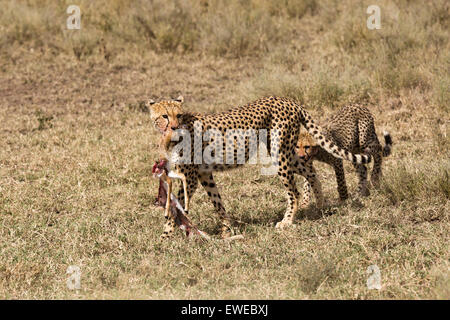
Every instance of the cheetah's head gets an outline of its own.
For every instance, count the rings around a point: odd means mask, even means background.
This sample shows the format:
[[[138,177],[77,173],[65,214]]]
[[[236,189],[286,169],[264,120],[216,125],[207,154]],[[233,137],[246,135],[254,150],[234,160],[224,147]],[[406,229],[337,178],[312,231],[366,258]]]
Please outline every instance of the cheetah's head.
[[[180,96],[176,99],[172,100],[164,100],[156,103],[155,101],[149,100],[146,104],[150,111],[150,116],[153,123],[156,129],[160,130],[160,133],[164,133],[168,130],[175,130],[179,128],[181,124],[181,118],[183,113],[182,106],[184,100],[182,96]]]
[[[300,132],[298,141],[296,147],[296,151],[300,158],[305,160],[306,161],[307,161],[313,158],[318,152],[320,147],[319,147],[309,133],[304,130],[301,130]]]

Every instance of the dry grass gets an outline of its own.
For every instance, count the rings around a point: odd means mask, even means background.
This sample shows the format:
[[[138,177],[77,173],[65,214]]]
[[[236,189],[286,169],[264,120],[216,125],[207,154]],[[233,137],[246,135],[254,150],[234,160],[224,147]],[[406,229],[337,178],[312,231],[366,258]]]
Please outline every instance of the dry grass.
[[[267,0],[239,1],[140,1],[138,5],[128,1],[79,1],[82,13],[82,30],[65,30],[67,1],[28,1],[3,1],[0,16],[0,218],[0,298],[161,298],[380,299],[449,299],[449,170],[449,86],[450,82],[449,7],[446,1],[413,1],[379,2],[382,12],[382,29],[374,32],[365,28],[367,1],[292,1],[272,2]],[[331,111],[349,102],[368,103],[375,117],[378,133],[387,128],[394,137],[393,154],[385,160],[383,188],[364,199],[355,198],[339,206],[333,173],[328,166],[317,164],[329,206],[321,212],[311,209],[299,213],[294,227],[283,233],[274,232],[274,224],[281,219],[287,202],[277,177],[260,177],[257,168],[251,166],[216,175],[227,210],[239,221],[237,228],[246,240],[226,245],[218,239],[208,243],[187,242],[180,231],[172,241],[158,242],[163,222],[162,211],[151,206],[158,182],[150,177],[157,142],[143,99],[173,97],[184,94],[187,109],[204,112],[223,110],[269,93],[288,96],[308,104],[313,117],[323,121]],[[192,219],[208,232],[217,233],[217,216],[202,189],[193,198]],[[366,268],[374,263],[381,269],[382,290],[368,290]],[[81,266],[81,290],[73,291],[66,287],[68,265]],[[352,166],[345,164],[350,192],[355,195],[357,180]]]

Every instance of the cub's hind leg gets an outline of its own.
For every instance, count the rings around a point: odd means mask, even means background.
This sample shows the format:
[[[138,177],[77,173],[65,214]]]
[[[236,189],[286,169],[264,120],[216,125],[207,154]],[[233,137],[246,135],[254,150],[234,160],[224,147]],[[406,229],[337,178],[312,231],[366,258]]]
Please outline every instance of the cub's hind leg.
[[[359,179],[358,188],[358,192],[363,196],[369,196],[370,192],[368,188],[367,177],[367,167],[363,164],[354,164],[354,166],[357,171],[357,172]]]
[[[349,198],[348,197],[348,192],[346,182],[344,169],[343,165],[343,161],[340,159],[334,159],[333,163],[332,163],[335,173],[335,174],[340,201],[344,201]]]
[[[380,183],[380,179],[382,176],[382,148],[378,141],[378,140],[374,142],[365,149],[365,153],[371,154],[373,158],[374,162],[370,180],[374,188],[379,188]]]

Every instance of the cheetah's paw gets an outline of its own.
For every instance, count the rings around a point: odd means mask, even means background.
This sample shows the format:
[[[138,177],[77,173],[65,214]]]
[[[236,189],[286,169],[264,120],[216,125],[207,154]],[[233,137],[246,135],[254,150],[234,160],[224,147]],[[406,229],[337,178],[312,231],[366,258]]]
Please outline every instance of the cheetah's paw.
[[[278,222],[275,227],[276,229],[280,230],[285,229],[292,225],[292,222],[283,220],[279,222]]]

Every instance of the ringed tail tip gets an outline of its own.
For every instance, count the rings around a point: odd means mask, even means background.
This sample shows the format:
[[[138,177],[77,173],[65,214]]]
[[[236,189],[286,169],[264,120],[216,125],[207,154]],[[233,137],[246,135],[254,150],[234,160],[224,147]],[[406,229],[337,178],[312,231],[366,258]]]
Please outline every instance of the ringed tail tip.
[[[382,152],[383,157],[386,157],[390,155],[393,142],[392,139],[391,135],[385,130],[384,129],[383,134],[385,142],[385,145]]]

